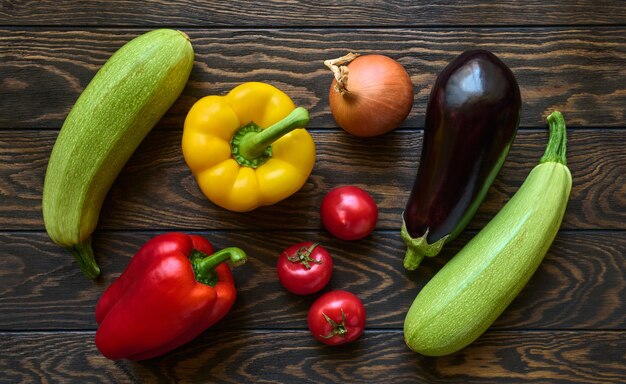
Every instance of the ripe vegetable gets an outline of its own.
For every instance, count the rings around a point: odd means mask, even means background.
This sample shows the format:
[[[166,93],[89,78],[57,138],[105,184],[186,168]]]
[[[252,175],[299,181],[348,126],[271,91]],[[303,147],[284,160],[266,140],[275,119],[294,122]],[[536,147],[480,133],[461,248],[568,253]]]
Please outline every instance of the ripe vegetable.
[[[358,187],[354,186],[345,186],[336,188],[327,193],[322,202],[320,212],[322,222],[326,229],[337,238],[344,240],[355,240],[363,238],[370,234],[374,229],[376,225],[378,216],[378,211],[376,203],[369,193]]]
[[[337,345],[349,343],[357,339],[362,333],[365,327],[366,317],[365,309],[360,299],[355,295],[349,292],[341,290],[336,290],[327,293],[318,298],[313,304],[309,310],[307,319],[309,328],[312,334],[315,338],[323,343],[330,345]]]
[[[146,33],[129,42],[112,55],[84,90],[69,113],[58,136],[50,157],[44,183],[42,204],[45,227],[51,239],[72,252],[85,275],[91,278],[97,277],[100,271],[95,261],[91,245],[91,235],[96,226],[103,201],[113,182],[127,161],[143,139],[179,96],[187,82],[193,63],[194,54],[189,38],[181,32],[167,29],[161,29]]]
[[[519,87],[511,70],[493,54],[484,50],[472,50],[461,54],[440,73],[433,87],[427,106],[423,145],[417,176],[403,215],[402,237],[407,245],[404,266],[410,270],[416,269],[423,257],[437,255],[445,243],[455,238],[466,226],[477,210],[504,162],[514,139],[518,127],[521,111],[521,99]]]
[[[530,173],[518,191],[493,219],[455,256],[433,277],[419,293],[411,306],[404,323],[404,334],[407,345],[413,350],[425,355],[438,356],[454,353],[477,339],[496,319],[520,292],[539,265],[557,234],[565,212],[572,184],[571,174],[566,165],[566,130],[562,114],[555,112],[548,117],[550,128],[550,138],[545,153],[536,167]]]
[[[276,203],[292,195],[302,187],[312,171],[315,161],[315,145],[310,135],[304,128],[309,120],[308,111],[301,107],[296,108],[291,99],[283,92],[268,84],[257,82],[247,82],[237,86],[224,96],[210,95],[198,100],[189,111],[185,120],[182,142],[182,149],[185,160],[205,196],[214,203],[228,210],[239,212],[250,211],[258,207]]]
[[[311,294],[317,292],[326,286],[332,276],[333,262],[331,257],[327,250],[317,243],[307,242],[302,242],[288,247],[279,257],[277,263],[277,272],[280,282],[286,289],[295,294],[302,295]]]
[[[381,135],[395,129],[408,115],[413,105],[413,87],[410,77],[402,65],[389,57],[375,54],[360,56],[354,53],[350,53],[343,57],[323,62],[333,72],[335,77],[331,85],[329,95],[330,109],[338,125],[353,135],[365,137]]]
[[[95,338],[96,346],[105,357],[115,360],[119,359],[142,360],[162,355],[190,341],[224,317],[233,305],[236,297],[235,282],[226,260],[237,266],[246,262],[247,256],[241,249],[234,247],[226,248],[214,253],[212,246],[204,237],[179,233],[167,233],[152,238],[134,255],[124,272],[106,290],[97,303],[95,316],[99,326]]]

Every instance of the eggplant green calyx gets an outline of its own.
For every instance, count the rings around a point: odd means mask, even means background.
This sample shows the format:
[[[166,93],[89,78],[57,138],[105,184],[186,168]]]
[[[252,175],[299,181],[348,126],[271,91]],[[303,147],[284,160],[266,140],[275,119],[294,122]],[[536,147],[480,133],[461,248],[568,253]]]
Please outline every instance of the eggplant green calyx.
[[[218,281],[218,276],[215,269],[219,264],[229,260],[234,267],[242,265],[247,261],[247,256],[245,252],[239,248],[235,247],[227,247],[209,256],[202,252],[194,249],[189,258],[193,268],[195,277],[198,282],[214,287]]]
[[[404,259],[404,267],[408,270],[415,270],[420,264],[424,257],[432,257],[437,255],[441,250],[450,235],[447,235],[433,243],[429,244],[427,240],[428,232],[428,228],[422,237],[412,238],[407,229],[404,219],[401,230],[401,236],[407,247]]]

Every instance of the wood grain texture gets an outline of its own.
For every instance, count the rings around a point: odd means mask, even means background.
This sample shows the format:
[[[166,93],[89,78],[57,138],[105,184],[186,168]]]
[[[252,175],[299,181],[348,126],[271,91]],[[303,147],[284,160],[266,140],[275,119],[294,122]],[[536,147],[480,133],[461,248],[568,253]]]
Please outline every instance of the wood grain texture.
[[[313,26],[334,28],[339,26],[434,25],[543,25],[623,23],[626,18],[626,9],[620,1],[598,0],[587,0],[572,2],[563,0],[551,1],[529,0],[522,3],[512,0],[506,0],[495,3],[487,1],[459,2],[415,0],[370,1],[346,0],[339,2],[330,0],[314,1],[266,1],[262,4],[241,0],[228,1],[222,0],[176,1],[151,0],[138,2],[124,0],[87,2],[76,0],[57,2],[12,0],[2,2],[0,8],[0,25],[100,25],[121,26],[136,25],[141,26],[166,24],[188,26],[221,27],[288,26],[292,27]]]
[[[237,245],[249,254],[249,263],[233,271],[238,287],[238,298],[234,307],[224,320],[216,325],[215,329],[306,329],[306,312],[318,295],[300,296],[291,294],[279,285],[275,268],[278,254],[290,245],[302,241],[318,241],[332,254],[335,266],[331,283],[323,290],[342,289],[357,293],[366,306],[368,329],[401,329],[406,312],[418,291],[446,261],[450,259],[470,237],[469,232],[454,242],[436,258],[426,260],[416,272],[406,272],[401,265],[405,247],[396,232],[378,231],[363,241],[348,242],[335,239],[323,232],[218,232],[201,232],[212,241],[217,249]],[[108,232],[96,234],[93,241],[95,251],[103,272],[103,277],[94,283],[82,275],[70,254],[52,243],[44,233],[0,233],[0,249],[4,250],[0,263],[0,329],[15,331],[69,329],[75,330],[96,329],[93,313],[96,302],[106,287],[123,271],[131,257],[156,232]],[[624,232],[567,232],[560,232],[542,264],[525,289],[494,325],[493,329],[613,329],[626,330],[626,262],[623,257],[626,244]]]
[[[426,357],[413,353],[404,345],[401,333],[392,331],[365,332],[355,343],[338,348],[330,348],[317,342],[305,331],[246,331],[216,332],[208,331],[190,343],[162,357],[143,362],[111,361],[101,356],[96,349],[91,332],[68,333],[0,334],[0,348],[3,352],[0,367],[3,373],[0,383],[32,382],[149,383],[165,382],[188,383],[212,382],[219,383],[324,383],[328,382],[357,383],[565,383],[605,384],[626,382],[626,372],[623,364],[626,351],[625,332],[489,332],[472,345],[453,355],[437,358]],[[24,349],[37,352],[37,357],[23,358]]]
[[[321,228],[318,211],[324,194],[334,187],[353,184],[371,192],[379,207],[378,229],[397,229],[417,171],[421,149],[422,133],[416,130],[398,131],[378,138],[358,139],[339,131],[317,130],[312,133],[317,146],[317,161],[310,178],[299,192],[278,204],[243,214],[226,211],[216,206],[205,198],[184,161],[180,147],[181,131],[153,131],[140,146],[114,184],[104,204],[98,229],[133,229],[146,230],[171,229],[230,229],[241,230],[317,229]],[[626,130],[571,130],[568,134],[568,164],[573,176],[573,189],[562,229],[626,229],[626,153],[623,149],[626,138]],[[16,131],[2,130],[0,134],[0,176],[3,182],[0,186],[3,202],[0,206],[0,230],[42,230],[41,196],[47,161],[57,133],[53,131]],[[547,142],[547,130],[520,130],[505,164],[469,228],[481,229],[517,190],[543,153]]]
[[[626,383],[626,39],[626,4],[621,0],[487,1],[297,1],[153,0],[37,1],[13,0],[0,2],[0,383],[202,383],[294,383]],[[126,42],[145,31],[164,27],[181,29],[190,35],[197,57],[185,91],[129,161],[107,197],[93,243],[104,276],[93,283],[84,277],[68,252],[53,244],[45,233],[41,216],[41,193],[47,161],[58,131],[76,99],[106,60]],[[435,76],[461,51],[478,47],[493,51],[515,72],[523,96],[521,129],[503,169],[469,228],[436,258],[426,260],[416,272],[402,269],[403,244],[398,233],[400,218],[418,166],[426,104]],[[401,339],[404,316],[417,291],[510,199],[543,152],[547,139],[545,117],[555,109],[562,111],[568,123],[568,158],[574,185],[563,226],[541,266],[515,301],[479,340],[458,353],[442,358],[429,358],[410,352]],[[235,244],[249,252],[249,263],[234,270],[239,295],[233,310],[219,323],[186,346],[149,362],[109,361],[99,354],[94,344],[96,301],[143,243],[156,234],[173,230],[199,233],[208,237],[218,249]],[[301,191],[281,203],[242,215],[212,205],[200,192],[181,155],[180,144],[184,116],[195,101],[208,94],[220,94],[245,81],[265,81],[278,87],[311,112],[310,128],[319,153],[313,173]],[[414,84],[415,102],[409,117],[395,133],[372,139],[357,139],[337,128],[327,104],[331,75],[321,62],[352,51],[387,54],[405,66]],[[305,313],[318,295],[299,297],[281,288],[275,273],[276,256],[289,245],[304,240],[319,240],[333,255],[336,267],[328,289],[348,289],[361,297],[367,307],[367,329],[358,342],[335,349],[321,345],[308,333]],[[318,209],[324,194],[335,185],[356,184],[373,193],[381,213],[376,231],[363,241],[347,242],[333,238],[319,224]]]
[[[411,113],[401,127],[423,127],[425,109],[431,87],[438,73],[462,51],[479,47],[493,51],[512,69],[520,85],[523,100],[522,127],[543,127],[547,115],[554,109],[561,110],[571,127],[624,127],[626,119],[626,27],[580,28],[506,28],[427,29],[409,28],[371,29],[183,29],[190,36],[196,53],[195,63],[190,80],[182,95],[157,128],[179,129],[188,110],[195,101],[208,94],[223,94],[239,83],[247,81],[265,81],[277,86],[291,96],[297,104],[310,110],[312,128],[337,128],[328,106],[328,92],[332,75],[322,64],[322,60],[339,56],[351,50],[363,53],[382,53],[395,59],[405,66],[414,83],[415,101]],[[58,129],[78,96],[104,62],[122,45],[146,30],[100,29],[0,29],[0,128],[20,129],[25,128]]]

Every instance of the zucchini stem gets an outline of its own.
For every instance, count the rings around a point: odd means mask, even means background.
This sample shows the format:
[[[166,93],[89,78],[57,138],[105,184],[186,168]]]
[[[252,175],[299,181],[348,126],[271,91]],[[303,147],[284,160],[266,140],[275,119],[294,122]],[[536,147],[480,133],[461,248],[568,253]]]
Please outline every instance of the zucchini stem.
[[[81,270],[88,278],[92,279],[96,279],[100,273],[100,269],[95,260],[94,253],[91,246],[91,237],[84,242],[73,246],[69,248],[70,251],[74,256],[79,265]]]
[[[565,121],[562,115],[559,111],[553,111],[547,118],[550,132],[549,135],[549,140],[544,154],[540,160],[540,163],[549,162],[556,162],[567,166],[566,153],[566,146],[567,142],[566,127]]]

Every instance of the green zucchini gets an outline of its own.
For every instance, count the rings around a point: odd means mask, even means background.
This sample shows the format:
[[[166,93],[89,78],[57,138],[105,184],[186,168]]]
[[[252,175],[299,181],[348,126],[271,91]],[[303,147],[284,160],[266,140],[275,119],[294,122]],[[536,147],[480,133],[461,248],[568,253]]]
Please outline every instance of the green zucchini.
[[[510,200],[487,225],[424,286],[411,305],[404,322],[404,337],[409,348],[424,355],[439,356],[453,353],[467,346],[483,334],[519,293],[538,267],[556,236],[565,212],[572,184],[571,174],[566,165],[566,127],[562,116],[557,110],[548,117],[550,132],[549,142],[539,165],[534,167],[520,188]]]
[[[43,218],[47,233],[54,242],[70,250],[84,273],[91,278],[97,277],[100,272],[91,247],[91,236],[97,224],[101,206],[113,182],[127,161],[144,138],[180,95],[188,79],[193,65],[194,53],[188,37],[182,32],[169,29],[159,29],[140,35],[127,43],[111,56],[86,87],[70,111],[62,127],[52,150],[45,177],[42,201]]]

